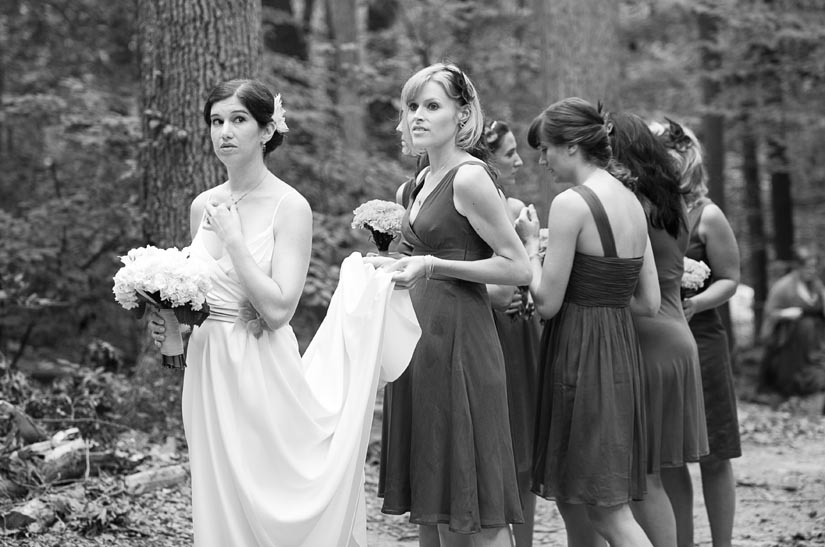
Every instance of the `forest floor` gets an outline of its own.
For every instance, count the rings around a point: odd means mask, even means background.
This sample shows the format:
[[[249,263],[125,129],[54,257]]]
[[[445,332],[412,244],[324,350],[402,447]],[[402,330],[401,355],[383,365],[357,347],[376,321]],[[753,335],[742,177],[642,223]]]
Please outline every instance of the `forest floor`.
[[[739,406],[743,451],[743,456],[733,461],[737,482],[737,508],[733,544],[738,547],[825,546],[825,417],[821,416],[825,395],[781,401],[756,397],[749,392]],[[83,486],[87,493],[109,491],[103,514],[96,517],[102,526],[86,526],[83,532],[70,522],[58,521],[47,529],[35,534],[0,535],[0,545],[27,547],[96,546],[151,547],[192,545],[190,490],[188,480],[170,488],[156,490],[140,495],[132,495],[105,486],[113,477],[90,478]],[[417,545],[418,529],[403,517],[383,515],[380,511],[380,501],[376,496],[378,468],[376,440],[381,424],[376,419],[366,470],[368,529],[369,545],[375,547],[409,547]],[[553,503],[539,498],[533,545],[562,546],[566,544],[563,523]],[[697,465],[690,465],[695,494],[696,546],[711,546],[709,526],[701,494],[701,484]],[[185,444],[178,442],[177,461],[186,461]]]

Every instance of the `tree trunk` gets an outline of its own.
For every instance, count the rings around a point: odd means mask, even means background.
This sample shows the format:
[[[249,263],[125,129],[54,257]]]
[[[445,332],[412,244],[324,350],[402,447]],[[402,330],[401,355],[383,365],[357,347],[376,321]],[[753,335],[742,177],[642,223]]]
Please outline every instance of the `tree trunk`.
[[[189,206],[195,195],[223,181],[223,169],[214,157],[207,128],[202,119],[201,110],[207,91],[222,79],[256,77],[260,64],[261,49],[260,26],[260,0],[138,0],[138,41],[140,50],[142,127],[144,140],[140,156],[143,184],[143,202],[146,218],[144,233],[147,242],[160,246],[185,246],[189,241]]]
[[[334,65],[335,76],[332,96],[338,113],[342,140],[347,149],[357,154],[363,153],[365,146],[364,108],[360,98],[360,90],[362,84],[360,30],[361,3],[357,0],[326,0],[326,6],[328,30],[335,46]]]
[[[542,90],[548,104],[575,95],[594,103],[601,101],[611,106],[617,98],[615,84],[620,75],[617,59],[619,43],[617,22],[619,18],[619,3],[609,0],[535,0],[535,22],[541,42]]]
[[[782,139],[783,135],[769,138],[768,145],[768,153],[771,172],[770,178],[771,184],[771,200],[774,231],[774,246],[777,260],[789,263],[793,258],[794,233],[793,216],[793,207],[791,191],[791,179],[785,145]]]
[[[761,327],[763,310],[768,288],[767,273],[767,255],[765,241],[764,216],[762,206],[758,159],[758,144],[750,114],[746,113],[744,117],[742,143],[745,210],[747,222],[747,239],[749,243],[750,255],[748,262],[751,282],[754,293],[753,307],[754,317],[754,340],[758,340],[758,334]]]
[[[719,16],[706,10],[698,12],[698,27],[700,43],[701,63],[703,74],[701,81],[702,100],[705,110],[701,125],[701,136],[706,152],[704,163],[707,171],[709,196],[724,212],[725,209],[725,181],[724,176],[725,162],[724,117],[714,103],[720,91],[719,83],[712,75],[720,69],[722,59],[718,44]],[[735,347],[734,335],[731,325],[729,305],[725,303],[718,308],[729,337],[731,348]]]
[[[619,18],[619,3],[612,0],[533,0],[533,28],[540,41],[537,45],[540,52],[541,88],[544,106],[571,96],[578,96],[596,105],[600,101],[610,108],[615,108],[617,82],[620,76],[618,57],[619,49],[618,27],[616,23]],[[541,185],[542,197],[540,201],[548,207],[555,195],[566,188],[566,184],[549,183]],[[538,207],[540,218],[546,218],[547,211],[546,207]]]

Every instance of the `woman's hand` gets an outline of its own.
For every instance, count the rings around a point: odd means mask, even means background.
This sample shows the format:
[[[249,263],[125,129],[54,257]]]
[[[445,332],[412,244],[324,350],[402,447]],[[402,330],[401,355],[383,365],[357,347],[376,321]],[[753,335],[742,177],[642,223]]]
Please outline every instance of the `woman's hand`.
[[[523,208],[520,213],[514,224],[517,233],[525,245],[527,251],[531,254],[539,251],[540,231],[540,224],[537,213],[532,204]]]
[[[405,257],[384,266],[384,270],[393,274],[393,279],[396,288],[403,289],[408,289],[415,285],[418,281],[426,276],[427,266],[427,260],[434,260],[434,257],[418,256]]]
[[[165,322],[156,309],[152,308],[149,314],[150,319],[147,326],[156,347],[160,348],[165,338]]]
[[[234,238],[243,238],[240,218],[237,207],[226,204],[213,201],[207,201],[204,212],[203,229],[214,232],[225,244]]]
[[[517,314],[521,312],[524,301],[521,291],[515,286],[512,293],[511,298],[507,306],[503,311],[508,315],[513,315]]]
[[[682,305],[685,317],[689,323],[696,312],[696,309],[692,298],[686,298],[682,300]]]

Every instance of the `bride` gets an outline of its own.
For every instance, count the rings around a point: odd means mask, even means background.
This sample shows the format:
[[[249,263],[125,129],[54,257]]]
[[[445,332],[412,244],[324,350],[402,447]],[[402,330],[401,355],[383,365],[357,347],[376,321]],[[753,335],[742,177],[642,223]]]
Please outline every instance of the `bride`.
[[[209,271],[213,286],[207,298],[211,311],[208,319],[191,333],[183,389],[183,415],[191,468],[195,541],[196,546],[366,546],[363,468],[378,381],[391,381],[405,368],[418,337],[418,326],[406,291],[394,291],[390,273],[378,271],[354,255],[343,262],[340,281],[325,320],[302,358],[290,323],[305,284],[311,249],[312,213],[306,200],[294,189],[267,169],[264,158],[281,144],[288,130],[281,102],[262,83],[252,80],[234,80],[221,83],[209,93],[203,111],[215,153],[227,170],[227,181],[198,195],[191,204],[191,255]],[[154,315],[149,328],[157,344],[164,339],[164,321]],[[392,352],[383,353],[385,336],[393,336]]]

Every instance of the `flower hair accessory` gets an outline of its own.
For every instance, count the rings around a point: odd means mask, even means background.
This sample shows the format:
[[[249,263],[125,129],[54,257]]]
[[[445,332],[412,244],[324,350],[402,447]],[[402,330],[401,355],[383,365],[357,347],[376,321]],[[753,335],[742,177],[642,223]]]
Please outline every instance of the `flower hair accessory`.
[[[285,133],[289,131],[289,129],[285,121],[285,110],[282,104],[281,95],[279,94],[274,97],[274,101],[272,119],[276,126],[276,130],[280,133]]]
[[[668,123],[668,125],[665,129],[662,138],[664,143],[667,147],[675,150],[681,153],[692,147],[693,143],[689,136],[684,131],[681,125],[674,121],[666,117],[665,119]]]
[[[460,97],[464,104],[471,104],[475,98],[475,94],[471,88],[468,80],[464,72],[459,68],[446,65],[444,70],[450,73],[452,77],[454,85],[458,91]]]

